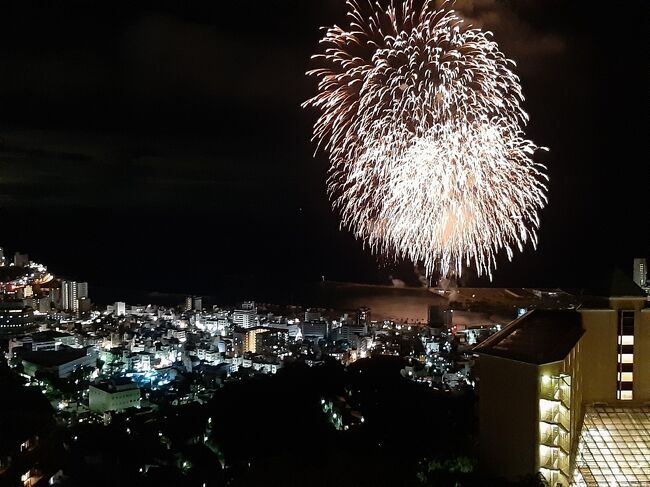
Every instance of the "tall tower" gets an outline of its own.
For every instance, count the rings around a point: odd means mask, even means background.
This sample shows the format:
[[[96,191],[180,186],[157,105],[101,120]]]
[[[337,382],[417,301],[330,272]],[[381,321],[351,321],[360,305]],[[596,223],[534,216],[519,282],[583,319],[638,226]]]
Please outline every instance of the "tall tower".
[[[645,258],[634,258],[633,277],[633,281],[639,286],[643,288],[647,286],[647,266]]]
[[[17,267],[26,267],[29,263],[29,258],[28,254],[23,254],[17,251],[14,255],[14,265]]]
[[[74,281],[61,281],[61,307],[63,310],[77,312],[78,310],[78,296],[77,283]]]
[[[89,297],[88,292],[88,283],[86,282],[80,282],[78,283],[77,284],[77,295],[78,299],[87,298]]]

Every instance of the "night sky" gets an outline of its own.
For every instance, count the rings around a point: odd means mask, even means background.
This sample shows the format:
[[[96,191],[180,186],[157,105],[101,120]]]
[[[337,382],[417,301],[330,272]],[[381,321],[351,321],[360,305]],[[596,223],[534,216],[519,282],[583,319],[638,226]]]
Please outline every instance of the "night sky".
[[[207,294],[230,300],[248,297],[290,299],[306,284],[321,279],[390,284],[391,277],[417,284],[412,264],[394,264],[371,255],[346,231],[339,231],[337,215],[330,209],[325,190],[326,153],[313,158],[311,127],[318,113],[301,109],[299,104],[315,92],[315,81],[304,76],[320,35],[319,26],[344,23],[344,0],[311,1],[299,0],[231,2],[177,0],[153,2],[72,2],[4,8],[0,21],[0,187],[1,247],[23,251],[61,275],[90,282],[107,299],[120,298],[120,289]],[[650,254],[648,139],[646,7],[642,1],[625,2],[622,10],[569,0],[459,1],[455,4],[473,23],[492,30],[503,51],[517,62],[531,120],[527,133],[537,144],[551,148],[537,159],[550,167],[550,203],[541,215],[540,246],[499,263],[493,286],[587,286],[591,275],[616,263],[631,274],[632,257]],[[464,284],[487,285],[488,281],[468,277]]]

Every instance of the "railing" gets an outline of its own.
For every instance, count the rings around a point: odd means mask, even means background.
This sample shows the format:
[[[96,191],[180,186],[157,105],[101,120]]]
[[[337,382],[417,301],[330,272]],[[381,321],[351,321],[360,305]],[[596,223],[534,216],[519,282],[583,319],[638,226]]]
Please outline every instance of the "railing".
[[[540,382],[540,397],[539,406],[540,428],[540,452],[539,456],[540,466],[547,480],[553,485],[558,482],[564,485],[569,485],[570,459],[569,455],[571,439],[570,431],[571,423],[571,377],[563,374],[559,376],[542,376]]]

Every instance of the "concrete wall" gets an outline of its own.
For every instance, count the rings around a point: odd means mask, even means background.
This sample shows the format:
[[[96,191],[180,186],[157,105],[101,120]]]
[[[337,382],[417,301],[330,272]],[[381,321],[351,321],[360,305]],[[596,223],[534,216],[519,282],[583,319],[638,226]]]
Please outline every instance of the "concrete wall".
[[[650,402],[650,307],[636,313],[635,320],[634,370],[634,394],[635,402]]]
[[[140,392],[138,388],[121,390],[113,392],[105,391],[90,384],[89,389],[89,409],[93,411],[105,412],[106,411],[119,411],[131,407],[135,407],[139,406]]]
[[[536,366],[510,360],[482,355],[480,359],[479,410],[480,450],[480,460],[481,470],[488,474],[512,478],[536,472],[539,452],[539,405],[538,401],[539,379],[539,372]]]
[[[617,351],[618,315],[615,310],[581,310],[583,327],[586,331],[581,340],[581,361],[580,366],[582,373],[582,395],[585,403],[602,402],[613,403],[617,402],[616,396],[617,386]]]
[[[629,405],[635,403],[642,403],[650,401],[650,308],[639,309],[639,301],[612,300],[612,306],[622,310],[626,309],[631,310],[635,309],[634,365],[633,373],[634,401],[620,401],[616,399],[617,383],[617,369],[618,311],[614,309],[606,310],[581,310],[583,325],[586,331],[580,342],[581,350],[580,366],[583,385],[583,399],[586,404],[597,402],[605,402],[611,404]]]

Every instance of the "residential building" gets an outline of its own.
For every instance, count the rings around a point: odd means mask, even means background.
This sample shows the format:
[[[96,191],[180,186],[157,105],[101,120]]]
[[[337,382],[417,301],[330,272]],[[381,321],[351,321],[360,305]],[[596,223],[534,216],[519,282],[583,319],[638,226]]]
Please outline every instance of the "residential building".
[[[246,352],[257,353],[258,345],[257,335],[269,331],[269,328],[259,327],[254,327],[256,328],[248,329],[243,335],[243,352],[246,353]]]
[[[633,268],[633,281],[640,287],[648,294],[650,294],[650,286],[647,280],[647,263],[645,258],[635,258]]]
[[[33,316],[33,309],[25,308],[22,301],[4,301],[0,303],[0,335],[15,334],[19,334],[23,332],[26,326],[31,320]]]
[[[117,316],[124,316],[126,313],[126,303],[124,302],[115,302],[114,307],[114,315]]]
[[[86,282],[81,282],[77,283],[77,297],[78,299],[89,298],[88,289],[88,283]]]
[[[28,254],[23,254],[19,252],[15,252],[14,257],[14,265],[17,267],[26,267],[29,263],[29,258]]]
[[[77,312],[79,304],[78,298],[78,294],[77,283],[74,281],[61,281],[61,310],[68,311]]]
[[[635,285],[615,271],[610,286],[596,294],[607,298],[585,296],[578,310],[552,311],[535,310],[526,313],[473,349],[479,356],[479,432],[482,469],[487,473],[513,479],[519,476],[541,472],[551,486],[568,486],[572,481],[582,485],[601,485],[615,478],[622,485],[637,485],[641,470],[650,471],[650,446],[637,445],[635,450],[611,450],[612,461],[605,461],[604,457],[590,456],[588,445],[596,432],[588,424],[596,424],[605,416],[618,417],[630,431],[641,428],[635,435],[642,435],[643,423],[631,421],[631,417],[647,418],[650,412],[650,313],[645,294]],[[609,421],[610,426],[616,430],[616,424]]]
[[[256,326],[257,310],[254,302],[249,301],[243,303],[241,308],[234,310],[233,315],[233,323],[238,326],[245,328],[250,328]]]

